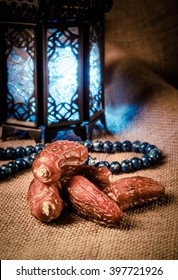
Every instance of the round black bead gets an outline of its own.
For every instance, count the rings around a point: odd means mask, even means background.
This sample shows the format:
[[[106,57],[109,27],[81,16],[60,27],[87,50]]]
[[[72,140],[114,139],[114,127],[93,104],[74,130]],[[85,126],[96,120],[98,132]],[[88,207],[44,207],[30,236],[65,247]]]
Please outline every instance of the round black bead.
[[[140,151],[140,147],[141,143],[140,141],[134,141],[133,143],[132,141],[131,147],[131,151],[134,152],[138,153]]]
[[[16,153],[18,158],[20,158],[26,156],[26,151],[24,147],[20,146],[19,145],[16,149]]]
[[[125,140],[122,144],[122,151],[127,152],[131,151],[131,142],[129,140]]]
[[[142,165],[142,163],[141,159],[137,157],[132,157],[134,158],[130,158],[132,159],[130,160],[132,164],[133,168],[133,169],[137,170],[141,169]]]
[[[6,158],[6,154],[5,149],[1,148],[0,149],[0,160],[4,160]]]
[[[12,159],[16,157],[16,149],[12,148],[14,147],[9,147],[7,148],[6,149],[6,156],[8,159]]]
[[[39,143],[35,145],[35,152],[38,153],[44,148],[44,145],[40,143]]]
[[[161,159],[162,158],[162,154],[160,150],[156,149],[152,149],[148,154],[148,156],[153,160],[151,161],[155,164],[158,163]]]
[[[5,173],[6,176],[12,175],[13,171],[12,168],[11,168],[6,164],[5,164],[1,166],[1,168]]]
[[[29,155],[36,152],[35,146],[34,148],[32,145],[28,145],[27,147],[26,145],[26,154]]]
[[[132,165],[131,161],[127,160],[123,160],[121,163],[121,168],[123,172],[128,173],[132,170]]]
[[[91,140],[88,139],[84,141],[84,145],[88,150],[89,151],[93,151],[93,144]]]
[[[151,157],[148,156],[150,155],[145,154],[147,155],[143,155],[141,158],[142,163],[143,167],[147,168],[148,167],[152,166],[152,161]]]
[[[96,165],[98,161],[97,162],[96,158],[92,158],[89,154],[87,164],[91,166],[96,166]]]
[[[33,163],[34,159],[29,155],[23,158],[23,159],[26,163],[28,167],[31,167]]]
[[[148,144],[149,146],[149,143],[147,142],[143,142],[142,144],[141,142],[140,149],[140,153],[141,153],[145,154],[146,152],[146,148]]]
[[[121,171],[121,166],[119,162],[115,161],[113,161],[110,165],[109,170],[110,168],[110,171],[114,174],[119,174]]]
[[[154,145],[147,145],[146,150],[146,154],[147,154],[153,149],[158,148]]]
[[[118,141],[115,141],[113,144],[113,152],[121,152],[122,150],[122,143]]]
[[[101,152],[103,148],[103,144],[102,141],[99,141],[97,140],[93,142],[93,147],[95,152]]]
[[[26,162],[22,159],[24,158],[19,158],[14,161],[19,165],[19,170],[21,170],[21,171],[25,169],[27,166]]]
[[[108,141],[105,141],[103,144],[103,151],[107,153],[111,153],[113,149],[113,145],[112,142]]]
[[[12,161],[8,163],[8,166],[12,169],[14,173],[17,173],[19,170],[19,165],[14,161]]]
[[[109,168],[109,163],[106,161],[103,161],[99,162],[95,165],[97,166],[100,167],[98,166],[103,166]]]

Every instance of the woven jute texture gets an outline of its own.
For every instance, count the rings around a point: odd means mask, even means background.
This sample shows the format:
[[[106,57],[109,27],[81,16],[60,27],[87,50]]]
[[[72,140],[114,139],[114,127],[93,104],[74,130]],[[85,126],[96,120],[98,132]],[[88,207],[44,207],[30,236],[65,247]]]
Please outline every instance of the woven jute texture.
[[[145,141],[155,145],[164,152],[165,158],[161,165],[132,173],[113,176],[113,180],[138,175],[150,177],[163,184],[167,193],[163,199],[136,209],[125,212],[124,220],[118,228],[108,228],[82,218],[73,212],[66,209],[56,221],[50,224],[42,223],[31,215],[27,202],[27,194],[30,182],[33,178],[31,170],[24,171],[0,183],[0,259],[52,259],[70,260],[74,259],[83,260],[89,259],[102,260],[124,259],[122,260],[145,259],[178,259],[178,135],[178,90],[161,76],[154,72],[147,63],[148,57],[145,56],[145,63],[138,58],[119,50],[119,41],[116,47],[108,46],[106,57],[106,118],[108,130],[94,129],[93,140],[97,139],[114,141],[127,139],[132,141],[136,140]],[[133,158],[134,153],[124,153],[110,154],[102,153],[92,155],[100,160],[105,160],[109,161]],[[18,139],[14,138],[0,143],[1,147],[15,146],[35,144],[34,139]],[[140,14],[143,18],[143,11],[147,16],[147,10],[144,5],[144,9],[133,12],[132,19]],[[131,7],[124,5],[125,1],[120,1],[123,13],[127,14]],[[110,21],[115,21],[118,16],[114,13],[117,9],[112,12],[113,17],[110,16]],[[143,35],[139,42],[147,43]],[[141,5],[145,2],[152,3],[152,1],[137,1]],[[134,21],[129,20],[131,28]],[[161,53],[154,54],[155,57]]]

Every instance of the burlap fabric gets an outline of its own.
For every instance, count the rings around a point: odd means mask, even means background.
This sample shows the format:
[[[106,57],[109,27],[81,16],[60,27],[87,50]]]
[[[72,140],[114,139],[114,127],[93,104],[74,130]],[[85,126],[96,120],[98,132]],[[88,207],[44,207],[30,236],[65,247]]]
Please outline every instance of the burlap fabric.
[[[170,10],[172,4],[168,5],[168,1],[124,1],[115,2],[116,7],[109,16],[109,26],[116,26],[112,30],[110,39],[117,43],[116,47],[107,46],[106,69],[107,74],[106,91],[106,112],[108,131],[95,129],[93,139],[99,138],[103,141],[107,139],[112,141],[128,139],[132,141],[136,140],[145,141],[158,146],[166,156],[162,164],[153,168],[138,171],[133,173],[114,176],[113,180],[128,176],[141,175],[155,179],[164,185],[166,190],[166,196],[161,200],[145,206],[126,212],[123,222],[118,228],[107,228],[86,220],[67,210],[62,215],[56,222],[49,224],[42,223],[31,216],[26,200],[28,188],[33,176],[31,170],[26,171],[0,183],[0,259],[59,259],[64,260],[79,259],[139,259],[178,259],[178,167],[178,90],[168,81],[171,76],[165,79],[166,71],[170,72],[169,64],[172,59],[172,77],[177,76],[176,64],[175,60],[178,53],[174,52],[176,44],[170,46],[172,53],[167,53],[163,46],[162,54],[157,47],[161,47],[161,42],[157,41],[157,45],[152,44],[155,39],[156,43],[155,22],[149,27],[148,20],[148,15],[153,18],[154,12],[158,14],[158,7],[164,2]],[[135,154],[129,153],[119,154],[92,154],[99,159],[111,161],[116,160],[120,161],[126,158],[130,158]],[[33,139],[12,139],[1,143],[1,147],[35,144]],[[154,59],[161,70],[159,76],[157,71],[150,69],[150,64]],[[166,17],[167,29],[173,25]],[[165,39],[164,30],[160,27],[157,37],[162,32]],[[136,23],[143,21],[141,29]],[[118,29],[118,38],[114,38],[114,34]],[[146,30],[146,34],[139,35],[141,31]],[[132,55],[129,49],[133,43]],[[163,12],[158,15],[163,20]],[[119,37],[121,42],[121,50],[119,46]],[[173,31],[175,41],[175,35]]]

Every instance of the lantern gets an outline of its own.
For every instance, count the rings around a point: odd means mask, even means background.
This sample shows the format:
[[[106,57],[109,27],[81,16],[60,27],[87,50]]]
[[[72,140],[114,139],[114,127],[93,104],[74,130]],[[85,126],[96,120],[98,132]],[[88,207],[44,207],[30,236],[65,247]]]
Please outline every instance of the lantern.
[[[80,135],[82,139],[91,138],[94,125],[95,122],[99,120],[105,125],[104,105],[104,80],[103,76],[104,60],[104,19],[105,13],[111,9],[112,1],[106,0],[59,0],[19,0],[21,1],[10,0],[4,1],[0,0],[0,27],[1,31],[0,46],[0,70],[1,90],[0,95],[2,123],[2,139],[4,140],[11,134],[17,130],[28,131],[29,135],[34,138],[36,142],[40,142],[43,138],[45,142],[50,142],[60,130],[72,129],[76,134]]]

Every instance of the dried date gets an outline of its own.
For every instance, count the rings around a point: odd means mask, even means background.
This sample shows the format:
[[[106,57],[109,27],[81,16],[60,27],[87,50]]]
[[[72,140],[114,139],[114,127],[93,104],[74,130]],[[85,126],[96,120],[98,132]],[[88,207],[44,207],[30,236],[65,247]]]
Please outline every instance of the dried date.
[[[27,198],[28,203],[32,214],[34,216],[39,220],[43,222],[50,222],[50,221],[58,218],[59,217],[64,206],[64,203],[62,199],[60,194],[61,190],[61,186],[59,182],[58,182],[54,184],[46,185],[34,178],[29,187]]]
[[[161,184],[150,178],[141,176],[133,176],[135,177],[123,178],[111,184],[103,191],[121,206],[119,207],[123,210],[134,208],[135,206],[139,206],[144,205],[155,200],[156,200],[165,195],[165,189]]]
[[[117,203],[109,197],[98,188],[86,178],[82,176],[78,175],[73,177],[67,182],[66,187],[67,192],[70,203],[73,208],[79,215],[87,219],[103,225],[110,226],[115,226],[119,224],[123,217],[123,213]]]
[[[102,166],[101,167],[97,167],[86,165],[82,165],[78,166],[70,172],[64,172],[63,175],[60,180],[60,181],[63,187],[66,183],[72,176],[80,175],[86,178],[90,181],[95,185],[101,189],[101,190],[104,189],[110,185],[110,182],[112,175],[111,171],[106,167]]]
[[[35,178],[42,182],[46,184],[50,184],[55,182],[59,180],[65,171],[66,174],[71,172],[78,166],[82,164],[87,160],[88,156],[88,151],[86,147],[76,142],[67,140],[60,140],[49,144],[40,152],[34,161],[32,167],[32,171]]]

